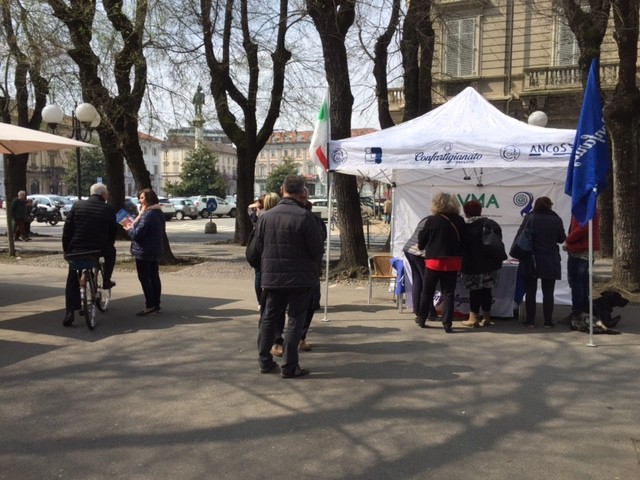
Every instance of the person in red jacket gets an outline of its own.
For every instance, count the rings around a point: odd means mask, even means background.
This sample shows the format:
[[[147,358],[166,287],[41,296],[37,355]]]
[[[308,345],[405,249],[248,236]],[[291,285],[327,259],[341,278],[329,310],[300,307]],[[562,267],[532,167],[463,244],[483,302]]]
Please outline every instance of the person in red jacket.
[[[568,319],[589,311],[589,277],[588,224],[581,227],[578,220],[572,216],[568,235],[565,241],[564,249],[568,254],[567,270],[568,278],[568,282],[571,290],[572,302],[572,311]],[[593,228],[593,252],[600,250],[600,241],[598,216],[597,212],[592,222]]]

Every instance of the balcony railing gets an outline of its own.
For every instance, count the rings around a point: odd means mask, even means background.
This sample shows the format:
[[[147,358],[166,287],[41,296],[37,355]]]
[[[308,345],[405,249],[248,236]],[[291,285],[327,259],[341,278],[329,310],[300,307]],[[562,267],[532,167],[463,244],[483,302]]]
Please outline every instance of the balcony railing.
[[[400,87],[401,88],[388,88],[388,97],[389,107],[391,111],[398,111],[404,108],[405,103],[404,96],[404,88]]]
[[[532,68],[524,68],[524,81],[523,92],[534,92],[558,90],[567,90],[582,89],[581,78],[581,72],[578,65],[563,66]],[[602,87],[614,87],[618,81],[618,74],[619,64],[600,64],[600,81]]]

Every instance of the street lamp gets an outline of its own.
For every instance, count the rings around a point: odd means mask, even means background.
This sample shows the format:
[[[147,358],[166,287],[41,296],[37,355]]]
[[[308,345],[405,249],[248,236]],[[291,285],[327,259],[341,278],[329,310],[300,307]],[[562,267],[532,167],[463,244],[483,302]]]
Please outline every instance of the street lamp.
[[[548,118],[547,114],[540,110],[536,110],[531,113],[528,118],[528,124],[536,126],[545,127],[548,122]]]
[[[76,106],[72,112],[72,134],[70,138],[80,141],[88,141],[91,137],[92,131],[100,124],[101,118],[95,107],[89,103],[82,103]],[[58,124],[62,122],[64,115],[62,109],[56,105],[46,105],[42,111],[42,118],[48,125],[54,132]],[[76,147],[77,188],[77,193],[78,199],[81,199],[81,178],[80,147]]]

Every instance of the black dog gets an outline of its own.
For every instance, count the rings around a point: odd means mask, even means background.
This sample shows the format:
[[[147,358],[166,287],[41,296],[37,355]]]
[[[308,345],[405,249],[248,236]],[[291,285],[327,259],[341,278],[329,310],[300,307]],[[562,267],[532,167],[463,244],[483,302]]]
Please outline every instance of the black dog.
[[[619,334],[620,332],[613,329],[621,319],[620,315],[612,317],[613,307],[625,307],[630,302],[619,293],[614,291],[604,291],[599,298],[593,300],[593,333],[600,334]],[[583,332],[589,332],[589,313],[584,313],[577,316],[572,317],[570,323],[571,329]]]

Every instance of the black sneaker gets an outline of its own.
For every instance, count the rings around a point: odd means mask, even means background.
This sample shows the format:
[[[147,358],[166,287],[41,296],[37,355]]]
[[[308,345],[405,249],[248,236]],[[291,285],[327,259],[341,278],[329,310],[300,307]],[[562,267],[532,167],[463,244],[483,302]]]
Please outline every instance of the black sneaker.
[[[274,361],[270,361],[272,362],[263,367],[260,367],[260,373],[261,373],[265,374],[270,373],[275,370],[278,366],[278,364]]]
[[[544,324],[544,328],[551,328],[555,327],[555,324],[552,322],[545,322]]]
[[[105,289],[110,289],[116,286],[116,284],[115,282],[111,280],[112,281],[106,281],[105,279],[103,287]]]
[[[63,321],[63,326],[68,327],[70,327],[74,321],[74,315],[73,311],[67,311],[65,317]]]

